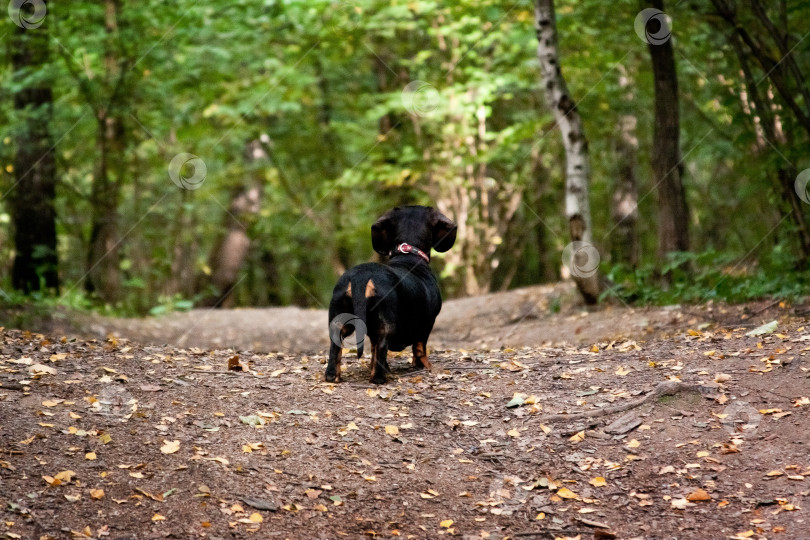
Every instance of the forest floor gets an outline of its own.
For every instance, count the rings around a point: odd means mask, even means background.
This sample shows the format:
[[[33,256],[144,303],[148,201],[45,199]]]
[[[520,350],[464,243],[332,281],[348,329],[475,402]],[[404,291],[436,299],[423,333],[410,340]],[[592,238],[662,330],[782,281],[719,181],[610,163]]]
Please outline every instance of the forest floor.
[[[74,317],[50,325],[48,334],[6,329],[0,332],[0,539],[296,538],[733,538],[809,538],[810,534],[810,334],[806,308],[766,302],[736,306],[712,305],[640,309],[609,306],[589,313],[576,306],[571,289],[559,285],[448,302],[431,341],[432,373],[411,371],[407,354],[392,357],[393,377],[383,386],[368,384],[368,359],[345,358],[342,384],[324,384],[326,317],[323,311],[285,309],[194,312],[141,321]]]

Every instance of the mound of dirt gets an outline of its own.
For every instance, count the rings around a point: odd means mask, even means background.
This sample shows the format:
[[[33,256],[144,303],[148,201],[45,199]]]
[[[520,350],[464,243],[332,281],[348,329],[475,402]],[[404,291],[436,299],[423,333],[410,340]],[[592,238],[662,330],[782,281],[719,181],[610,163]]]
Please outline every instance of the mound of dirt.
[[[589,311],[580,302],[575,288],[570,282],[524,288],[482,296],[445,301],[429,343],[431,349],[472,349],[591,343],[607,339],[633,338],[642,339],[680,323],[685,316],[677,307],[653,308],[632,308],[608,305]],[[126,319],[74,314],[43,330],[55,333],[69,333],[101,338],[111,336],[124,337],[143,344],[159,345],[170,344],[181,347],[226,348],[242,350],[308,353],[323,351],[328,348],[327,311],[284,306],[280,308],[198,309],[155,317]],[[701,321],[708,315],[697,314]]]

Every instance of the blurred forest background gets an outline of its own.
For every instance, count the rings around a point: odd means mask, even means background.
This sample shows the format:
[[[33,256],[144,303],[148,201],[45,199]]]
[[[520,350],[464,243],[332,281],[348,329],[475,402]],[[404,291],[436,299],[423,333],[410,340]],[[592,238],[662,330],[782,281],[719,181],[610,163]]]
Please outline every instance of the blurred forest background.
[[[457,246],[433,259],[446,297],[472,295],[561,279],[563,250],[576,237],[566,210],[566,150],[538,55],[539,16],[551,1],[295,0],[177,0],[13,1],[0,26],[6,58],[0,77],[0,295],[6,303],[41,301],[133,314],[216,304],[324,306],[337,276],[349,266],[371,259],[370,224],[389,207],[405,204],[433,204],[459,223]],[[557,0],[551,13],[559,40],[558,61],[575,107],[556,105],[581,117],[584,155],[589,162],[590,240],[599,252],[601,295],[639,302],[742,300],[765,296],[795,298],[808,293],[809,220],[810,140],[810,2],[788,0],[637,1]],[[644,8],[665,10],[673,32],[664,49],[650,44],[637,20]]]

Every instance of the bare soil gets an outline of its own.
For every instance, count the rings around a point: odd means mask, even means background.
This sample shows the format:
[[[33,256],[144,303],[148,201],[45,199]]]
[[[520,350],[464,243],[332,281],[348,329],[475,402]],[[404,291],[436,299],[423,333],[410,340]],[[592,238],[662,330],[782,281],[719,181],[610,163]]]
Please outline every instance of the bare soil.
[[[407,355],[391,358],[394,374],[385,386],[368,384],[369,362],[346,354],[342,384],[323,383],[326,314],[292,309],[195,312],[146,321],[72,320],[70,331],[42,334],[10,329],[0,331],[0,538],[220,539],[253,538],[810,538],[810,492],[810,330],[804,310],[772,303],[659,309],[609,307],[589,313],[576,306],[567,287],[551,286],[447,303],[432,340],[433,373],[411,371]],[[757,337],[745,333],[772,319],[778,327]],[[92,333],[122,337],[89,338]]]

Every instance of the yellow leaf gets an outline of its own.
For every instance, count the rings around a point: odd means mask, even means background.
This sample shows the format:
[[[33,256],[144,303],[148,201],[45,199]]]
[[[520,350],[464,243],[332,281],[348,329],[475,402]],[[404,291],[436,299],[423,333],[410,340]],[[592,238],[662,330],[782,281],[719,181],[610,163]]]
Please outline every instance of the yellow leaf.
[[[710,455],[710,452],[706,451],[700,451],[696,453],[696,456],[700,458],[702,457],[706,457]]]
[[[385,429],[386,434],[393,436],[395,436],[399,434],[399,429],[397,426],[393,425],[387,425],[386,424]]]
[[[557,491],[557,495],[562,498],[567,499],[577,499],[578,495],[567,488],[566,487],[562,487]]]
[[[55,475],[55,479],[64,482],[70,482],[76,474],[74,471],[70,470],[60,472]]]
[[[614,373],[618,376],[625,376],[631,372],[632,370],[627,368],[623,366],[620,366]]]
[[[153,515],[151,519],[156,522],[166,520],[166,517],[158,513],[157,513]]]
[[[599,352],[599,348],[598,345],[593,345],[590,350],[590,352],[597,353]]]
[[[784,474],[784,472],[780,470],[773,470],[765,474],[770,477],[780,476]]]
[[[552,431],[550,427],[546,426],[547,425],[540,424],[540,429],[546,434],[550,433]]]
[[[535,518],[535,520],[541,520],[545,519],[546,516],[544,512],[539,512]]]
[[[80,419],[81,417],[82,416],[73,412],[70,412],[69,415],[71,419]]]
[[[67,501],[72,502],[76,502],[80,500],[82,495],[78,494],[74,495],[69,494],[65,494],[64,496]]]
[[[47,400],[42,402],[42,405],[46,407],[54,407],[60,404],[63,400]]]
[[[584,440],[585,438],[585,432],[584,430],[577,433],[569,438],[569,441],[574,442],[580,442]]]
[[[771,409],[760,409],[759,412],[764,415],[780,413],[782,412],[782,410],[778,408],[775,408]]]
[[[85,459],[88,460],[96,460],[97,458],[97,456],[95,452],[87,452],[85,455]]]
[[[90,495],[92,499],[99,500],[103,498],[105,494],[104,490],[102,489],[93,489],[90,491]]]
[[[632,448],[637,448],[640,446],[640,442],[635,439],[633,439],[627,443],[627,447]]]
[[[519,438],[520,437],[520,433],[517,429],[513,429],[507,432],[507,434],[511,437],[515,438]]]
[[[440,526],[443,528],[448,528],[452,526],[454,522],[455,521],[451,519],[447,519],[440,522]]]
[[[171,454],[176,453],[179,449],[180,445],[180,441],[176,440],[170,441],[164,440],[164,445],[160,449],[161,452],[165,454]]]
[[[603,477],[595,477],[589,481],[590,484],[596,487],[602,487],[606,486],[606,479]]]
[[[252,522],[255,523],[262,523],[263,519],[262,515],[257,512],[255,512],[250,515],[248,519]]]

